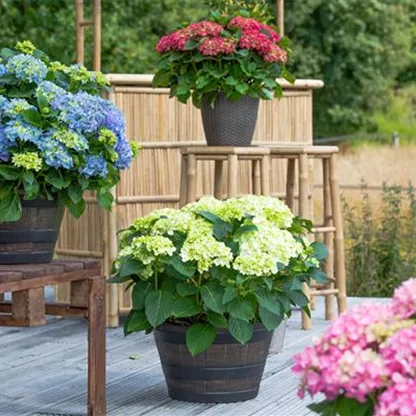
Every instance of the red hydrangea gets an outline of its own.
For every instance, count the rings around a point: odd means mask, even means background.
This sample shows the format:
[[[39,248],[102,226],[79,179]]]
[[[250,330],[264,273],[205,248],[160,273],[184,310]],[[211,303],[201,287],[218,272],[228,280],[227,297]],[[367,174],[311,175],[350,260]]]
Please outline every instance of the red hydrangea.
[[[258,52],[263,55],[268,53],[274,44],[268,37],[268,36],[262,33],[257,30],[244,30],[242,35],[239,41],[239,47],[246,49],[256,50]]]
[[[191,37],[191,33],[188,27],[183,29],[179,30],[168,35],[162,37],[159,41],[156,47],[157,52],[162,53],[174,50],[176,51],[180,51],[184,50],[186,44]]]
[[[263,24],[261,28],[263,32],[267,32],[267,34],[273,42],[280,42],[281,38],[270,26]]]
[[[272,44],[269,51],[265,54],[263,55],[263,59],[267,62],[279,62],[286,63],[288,59],[288,57],[287,52],[278,46],[279,45]]]
[[[223,29],[223,26],[217,23],[209,21],[202,21],[200,22],[194,23],[188,26],[188,28],[193,36],[199,36],[201,37],[212,36],[216,37],[220,35]]]
[[[221,54],[232,54],[235,50],[235,43],[230,39],[225,38],[221,37],[214,37],[205,39],[199,47],[200,52],[204,55],[209,56],[215,56]]]
[[[259,31],[264,27],[261,23],[256,20],[252,18],[247,18],[240,16],[236,16],[228,23],[228,27],[234,27],[240,29],[244,31],[247,30],[252,31]]]

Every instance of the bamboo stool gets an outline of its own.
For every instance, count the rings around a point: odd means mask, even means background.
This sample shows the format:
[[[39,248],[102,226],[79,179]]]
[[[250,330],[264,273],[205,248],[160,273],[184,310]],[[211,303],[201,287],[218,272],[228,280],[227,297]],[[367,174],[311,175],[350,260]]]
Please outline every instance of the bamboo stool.
[[[308,218],[310,213],[308,196],[310,184],[309,171],[309,162],[312,158],[321,160],[323,165],[323,212],[324,224],[313,229],[314,234],[323,234],[325,243],[329,250],[329,255],[325,265],[325,271],[329,277],[329,282],[323,285],[312,284],[310,289],[305,283],[303,287],[304,294],[313,302],[314,296],[325,296],[325,320],[331,320],[335,319],[334,308],[334,297],[337,297],[338,314],[346,311],[346,277],[345,270],[343,229],[339,187],[337,159],[338,148],[334,146],[280,146],[270,148],[271,159],[278,158],[287,160],[286,202],[290,209],[294,209],[295,190],[296,176],[295,178],[296,162],[298,160],[298,173],[299,193],[298,210],[301,217]],[[312,328],[311,320],[306,313],[302,312],[302,328],[308,330]]]
[[[204,146],[194,146],[181,149],[181,167],[180,190],[180,206],[197,200],[197,161],[215,161],[214,180],[214,196],[218,199],[223,199],[223,194],[222,190],[224,173],[224,162],[228,163],[227,186],[227,191],[226,198],[238,197],[238,184],[239,170],[238,161],[243,160],[251,161],[252,165],[252,178],[253,194],[270,196],[270,149],[261,147],[226,147]]]

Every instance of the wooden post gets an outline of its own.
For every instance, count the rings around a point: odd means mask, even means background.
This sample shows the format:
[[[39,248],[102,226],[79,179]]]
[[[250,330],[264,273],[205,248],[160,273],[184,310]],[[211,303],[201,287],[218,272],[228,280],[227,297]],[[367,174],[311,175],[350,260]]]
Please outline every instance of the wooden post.
[[[229,155],[228,156],[228,176],[227,193],[227,197],[229,198],[233,198],[238,196],[238,178],[239,174],[238,169],[238,156],[235,154],[231,154]]]
[[[45,309],[44,287],[38,288],[17,291],[12,293],[12,324],[18,326],[40,326],[46,324]]]
[[[309,170],[308,165],[308,158],[307,154],[300,154],[299,157],[299,215],[304,218],[308,218],[309,214],[308,201],[308,174]],[[310,330],[312,326],[311,320],[309,316],[302,310],[302,329],[306,330]],[[309,286],[305,283],[302,284],[302,290],[306,296],[310,299],[310,290]]]
[[[215,162],[214,175],[214,197],[218,199],[223,199],[223,180],[224,162],[220,160],[216,160]]]
[[[93,9],[93,56],[94,54],[93,61],[93,67],[95,71],[101,71],[101,0],[94,0]]]
[[[76,62],[82,65],[84,64],[84,28],[82,27],[82,23],[84,18],[83,7],[84,9],[83,0],[75,0],[76,14]]]
[[[345,256],[344,255],[344,241],[342,217],[340,201],[339,183],[337,165],[337,154],[333,154],[330,159],[330,182],[332,206],[332,212],[335,229],[335,255],[334,253],[336,286],[339,291],[337,299],[338,301],[338,310],[340,314],[345,311],[347,307],[346,292]]]
[[[270,175],[271,157],[268,155],[264,155],[262,159],[261,160],[261,181],[262,195],[266,196],[270,196],[271,192],[270,179]]]
[[[330,189],[330,179],[329,174],[330,168],[329,163],[329,159],[324,158],[322,161],[323,163],[323,220],[324,227],[328,227],[332,226],[331,194]],[[331,231],[324,234],[324,242],[329,251],[328,257],[325,263],[324,269],[327,275],[331,278],[333,277],[333,235]],[[334,309],[334,294],[325,296],[325,320],[332,320],[335,318]],[[334,288],[333,282],[329,282],[327,286],[330,290]]]
[[[88,416],[106,416],[106,345],[105,314],[106,308],[105,303],[106,279],[100,276],[89,280],[88,319]]]
[[[187,198],[186,202],[188,203],[196,201],[197,197],[196,192],[197,194],[197,162],[195,154],[188,154],[187,157]]]
[[[261,166],[260,160],[256,159],[252,161],[252,191],[254,195],[260,195],[261,193],[261,179],[260,164]]]
[[[277,21],[279,29],[279,33],[281,37],[284,37],[284,0],[277,0],[276,4],[277,12]]]
[[[179,203],[179,207],[183,207],[186,203],[187,197],[187,157],[184,153],[181,156],[181,167],[180,186]]]
[[[287,162],[287,170],[286,193],[286,204],[290,209],[293,213],[294,207],[295,185],[295,170],[296,160],[294,159],[288,159]]]

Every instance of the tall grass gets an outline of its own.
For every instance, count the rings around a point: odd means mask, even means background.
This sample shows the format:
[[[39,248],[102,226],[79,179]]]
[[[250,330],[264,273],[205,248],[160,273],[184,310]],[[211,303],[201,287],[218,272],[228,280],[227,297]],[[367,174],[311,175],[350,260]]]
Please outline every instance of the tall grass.
[[[373,204],[366,189],[366,185],[362,183],[362,199],[358,205],[352,205],[343,198],[344,220],[346,243],[346,262],[348,281],[348,292],[350,296],[383,297],[389,297],[400,283],[416,274],[416,200],[415,189],[411,184],[406,188],[383,185],[381,206],[377,207]]]

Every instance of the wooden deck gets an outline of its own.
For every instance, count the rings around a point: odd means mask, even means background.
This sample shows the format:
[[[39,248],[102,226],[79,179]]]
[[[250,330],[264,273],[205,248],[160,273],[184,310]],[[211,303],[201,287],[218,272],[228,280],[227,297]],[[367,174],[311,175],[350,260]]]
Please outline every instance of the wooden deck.
[[[323,304],[319,299],[317,308],[313,313],[313,330],[307,332],[300,330],[300,313],[295,312],[288,325],[284,353],[269,356],[259,394],[255,400],[234,404],[194,404],[170,400],[168,396],[153,337],[135,333],[125,339],[121,329],[108,329],[107,334],[107,374],[108,416],[158,416],[162,415],[175,416],[235,416],[304,416],[313,414],[306,408],[307,402],[298,399],[296,393],[298,380],[291,372],[292,356],[311,343],[314,337],[318,336],[329,323],[323,320]],[[81,319],[54,320],[45,326],[36,328],[0,328],[0,416],[77,416],[86,415],[86,323]],[[363,300],[349,299],[349,306]]]

